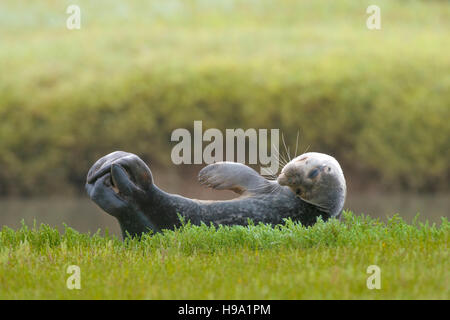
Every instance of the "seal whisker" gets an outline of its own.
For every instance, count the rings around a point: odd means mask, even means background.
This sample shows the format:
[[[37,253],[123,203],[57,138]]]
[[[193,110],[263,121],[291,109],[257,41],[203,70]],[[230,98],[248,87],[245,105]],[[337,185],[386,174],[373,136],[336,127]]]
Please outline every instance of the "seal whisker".
[[[278,163],[279,166],[281,164],[283,166],[286,164],[280,159],[278,155],[277,154],[277,159],[276,159]]]
[[[271,194],[275,192],[275,191],[279,191],[281,188],[282,187],[278,184],[277,184],[270,193]]]
[[[286,145],[284,137],[284,135],[282,132],[282,140],[286,153],[287,158],[288,156],[289,161],[291,161],[290,153],[289,149]]]
[[[278,168],[281,164],[282,167],[284,167],[286,163],[280,158],[278,156],[276,159],[278,164]]]
[[[272,146],[274,147],[278,155],[278,160],[284,167],[288,162],[279,151],[277,147],[273,144]]]
[[[275,154],[277,162],[279,163],[283,163],[282,162],[280,158],[279,153],[277,149],[273,143],[272,146],[273,147],[274,147],[276,152]]]
[[[305,153],[307,153],[311,145],[308,145],[308,146],[304,152]]]

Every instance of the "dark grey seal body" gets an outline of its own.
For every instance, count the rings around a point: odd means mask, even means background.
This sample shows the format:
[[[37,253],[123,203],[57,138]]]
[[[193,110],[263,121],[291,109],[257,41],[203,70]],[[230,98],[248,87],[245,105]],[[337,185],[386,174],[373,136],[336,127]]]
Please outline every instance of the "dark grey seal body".
[[[312,186],[320,185],[321,174],[326,175],[337,162],[331,157],[335,162],[327,165],[322,161],[312,164],[312,168],[304,163],[299,167],[298,157],[285,166],[277,181],[271,181],[264,178],[252,169],[242,164],[230,162],[222,162],[209,165],[202,169],[199,174],[200,182],[216,189],[230,189],[241,195],[237,199],[222,201],[208,201],[191,199],[177,195],[166,193],[154,184],[151,172],[145,163],[136,155],[120,151],[105,156],[97,161],[90,170],[87,177],[86,189],[89,197],[105,211],[116,218],[120,224],[123,236],[137,236],[149,231],[158,232],[164,229],[171,229],[181,225],[179,214],[184,220],[196,225],[201,223],[219,225],[247,225],[249,218],[255,223],[281,224],[286,217],[308,226],[314,224],[319,216],[326,220],[331,217],[336,216],[341,212],[345,195],[345,179],[343,188],[338,183],[329,190],[323,188],[313,191]],[[318,193],[316,192],[329,193],[315,198],[303,199],[302,194],[307,195],[307,192]],[[321,169],[319,173],[310,174],[317,168]],[[344,193],[336,197],[336,190]],[[309,152],[311,162],[314,154]],[[332,170],[342,173],[340,168]],[[344,179],[342,175],[337,181]],[[322,154],[315,155],[330,157]],[[313,202],[318,199],[318,203]]]

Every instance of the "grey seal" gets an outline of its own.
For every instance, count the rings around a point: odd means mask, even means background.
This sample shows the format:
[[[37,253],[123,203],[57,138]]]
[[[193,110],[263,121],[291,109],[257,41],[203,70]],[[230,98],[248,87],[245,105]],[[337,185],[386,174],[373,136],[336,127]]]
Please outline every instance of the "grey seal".
[[[231,200],[213,201],[192,199],[165,192],[155,185],[152,174],[148,166],[136,155],[121,151],[116,151],[101,158],[89,170],[85,187],[89,196],[98,206],[118,220],[123,236],[138,236],[148,231],[159,232],[165,229],[172,229],[181,225],[180,217],[196,225],[203,223],[210,225],[247,225],[250,219],[256,224],[260,222],[274,225],[282,223],[285,218],[290,218],[307,226],[314,224],[320,215],[324,220],[339,216],[344,204],[346,193],[346,184],[342,170],[338,162],[331,156],[325,154],[309,152],[295,158],[284,166],[277,180],[267,180],[250,167],[235,162],[219,162],[208,165],[201,170],[198,176],[200,183],[218,190],[232,190],[240,196]]]

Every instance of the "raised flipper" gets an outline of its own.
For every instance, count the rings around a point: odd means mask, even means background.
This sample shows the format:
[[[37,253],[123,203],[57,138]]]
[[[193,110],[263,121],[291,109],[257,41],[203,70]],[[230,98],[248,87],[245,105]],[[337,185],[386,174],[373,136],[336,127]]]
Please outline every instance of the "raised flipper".
[[[199,173],[198,178],[200,183],[218,190],[231,190],[239,194],[249,193],[251,194],[268,192],[272,189],[272,185],[268,180],[264,178],[251,168],[240,163],[230,162],[216,162],[218,163],[211,164],[202,169]]]

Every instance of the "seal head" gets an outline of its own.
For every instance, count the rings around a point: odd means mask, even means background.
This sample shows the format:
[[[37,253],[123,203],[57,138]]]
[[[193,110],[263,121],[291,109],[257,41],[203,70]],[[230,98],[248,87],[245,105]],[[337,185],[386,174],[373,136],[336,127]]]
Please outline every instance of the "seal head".
[[[278,183],[283,186],[287,186],[299,197],[303,200],[318,207],[323,211],[328,213],[332,216],[338,216],[341,212],[344,205],[346,194],[346,182],[341,168],[335,157],[320,153],[310,152],[301,155],[295,158],[284,167],[277,179]]]

